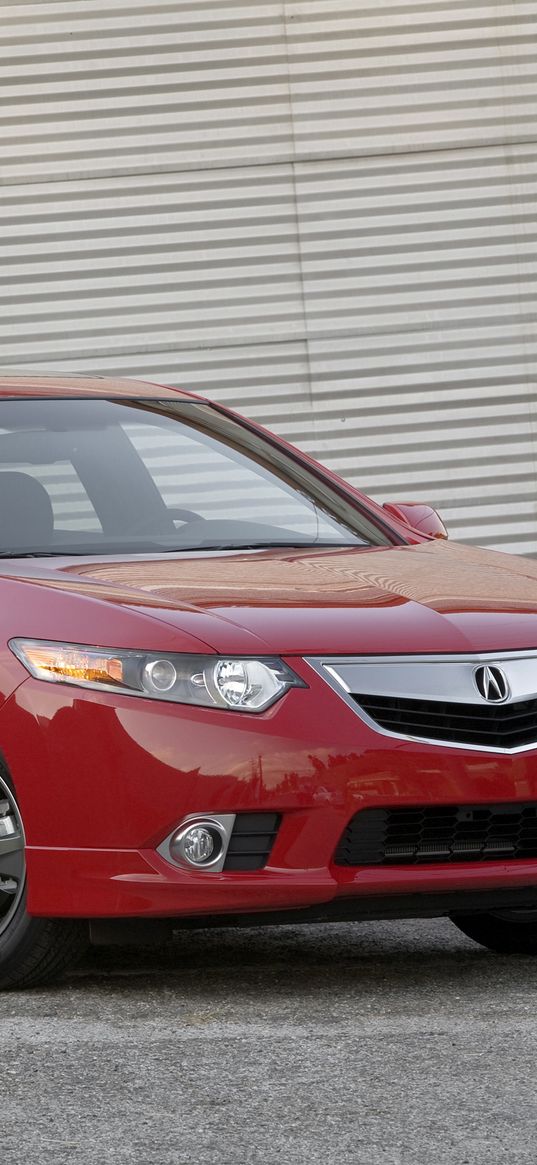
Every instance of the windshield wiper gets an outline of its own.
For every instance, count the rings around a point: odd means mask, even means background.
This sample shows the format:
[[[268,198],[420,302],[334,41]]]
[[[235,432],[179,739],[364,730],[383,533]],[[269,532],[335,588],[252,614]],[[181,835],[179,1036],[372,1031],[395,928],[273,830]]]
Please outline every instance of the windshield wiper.
[[[347,543],[326,541],[319,542],[281,541],[274,541],[239,543],[224,542],[220,543],[201,543],[196,545],[175,547],[161,551],[165,553],[178,553],[183,552],[206,551],[260,550],[282,548],[288,549],[349,548],[368,545],[364,542]]]
[[[92,550],[87,548],[78,550],[71,548],[34,551],[0,550],[0,559],[18,559],[60,557],[134,556],[139,555],[155,556],[178,553],[230,551],[280,549],[354,548],[369,545],[364,540],[351,543],[324,541],[315,542],[285,541],[274,540],[263,542],[231,543],[227,542],[215,543],[202,543],[195,545],[163,547],[157,545],[136,548],[101,546]]]
[[[39,558],[43,557],[64,556],[65,552],[54,551],[50,550],[44,551],[22,551],[9,549],[11,550],[0,550],[0,559]]]
[[[4,550],[0,551],[0,559],[19,559],[80,556],[87,557],[91,556],[95,557],[101,554],[102,550],[96,551],[64,549],[64,550],[23,551],[11,550]]]

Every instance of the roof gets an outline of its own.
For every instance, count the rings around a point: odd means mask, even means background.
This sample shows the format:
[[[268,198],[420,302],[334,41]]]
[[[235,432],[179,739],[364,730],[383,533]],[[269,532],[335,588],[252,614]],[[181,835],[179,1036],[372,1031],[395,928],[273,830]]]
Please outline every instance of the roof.
[[[30,398],[43,397],[119,397],[171,399],[200,399],[184,391],[141,380],[111,377],[85,376],[67,376],[50,374],[33,375],[0,375],[0,398],[26,397]]]

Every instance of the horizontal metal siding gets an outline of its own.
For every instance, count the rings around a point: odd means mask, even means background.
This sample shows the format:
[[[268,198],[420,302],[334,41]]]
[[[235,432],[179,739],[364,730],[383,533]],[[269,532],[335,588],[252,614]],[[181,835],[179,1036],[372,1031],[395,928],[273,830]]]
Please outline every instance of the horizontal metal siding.
[[[388,154],[534,138],[537,109],[537,78],[535,74],[535,38],[537,18],[535,3],[475,3],[426,0],[350,0],[312,2],[286,4],[290,69],[297,154]]]
[[[433,0],[319,0],[283,4],[122,0],[3,4],[0,25],[0,229],[3,246],[0,282],[0,363],[5,367],[134,373],[200,389],[263,420],[378,497],[426,498],[441,507],[455,536],[507,549],[537,552],[535,404],[537,111],[537,3],[440,3]]]
[[[5,54],[1,81],[3,154],[2,173],[4,181],[29,180],[125,173],[134,170],[194,169],[202,166],[275,160],[293,153],[282,4],[162,3],[126,4],[118,0],[107,4],[76,1],[67,8],[56,3],[3,6],[0,45]]]
[[[457,536],[501,547],[534,549],[537,537],[534,420],[537,345],[535,299],[537,267],[537,235],[534,212],[537,189],[537,150],[532,146],[516,146],[507,160],[504,150],[454,151],[362,163],[312,164],[297,171],[305,297],[318,453],[348,477],[366,482],[368,489],[383,501],[395,496],[433,498]]]

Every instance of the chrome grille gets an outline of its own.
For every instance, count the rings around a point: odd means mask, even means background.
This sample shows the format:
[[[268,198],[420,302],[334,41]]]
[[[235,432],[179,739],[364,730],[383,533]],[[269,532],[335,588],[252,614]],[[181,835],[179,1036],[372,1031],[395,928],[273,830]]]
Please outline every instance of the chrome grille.
[[[359,694],[352,696],[357,704],[382,728],[393,733],[427,739],[482,746],[493,749],[511,749],[522,746],[537,743],[537,699],[527,700],[503,704],[467,704],[444,701],[433,701]]]
[[[537,649],[526,651],[476,654],[309,657],[307,662],[372,730],[412,740],[434,741],[445,747],[472,749],[510,753],[537,748]]]

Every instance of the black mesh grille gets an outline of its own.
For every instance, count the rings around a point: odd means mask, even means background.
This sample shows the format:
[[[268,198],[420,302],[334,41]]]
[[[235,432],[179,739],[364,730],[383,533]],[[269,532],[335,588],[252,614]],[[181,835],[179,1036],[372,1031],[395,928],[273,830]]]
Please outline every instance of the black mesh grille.
[[[485,704],[481,705],[355,694],[352,699],[380,726],[395,733],[462,744],[471,744],[494,748],[510,749],[537,742],[537,699],[524,700],[501,705]]]
[[[223,871],[253,871],[263,868],[267,863],[280,823],[280,815],[272,813],[239,813],[236,818],[231,836]]]
[[[361,810],[352,818],[339,843],[334,860],[337,865],[396,865],[537,858],[537,802],[486,805],[436,806]]]

